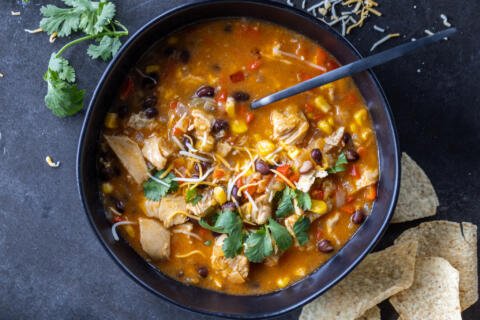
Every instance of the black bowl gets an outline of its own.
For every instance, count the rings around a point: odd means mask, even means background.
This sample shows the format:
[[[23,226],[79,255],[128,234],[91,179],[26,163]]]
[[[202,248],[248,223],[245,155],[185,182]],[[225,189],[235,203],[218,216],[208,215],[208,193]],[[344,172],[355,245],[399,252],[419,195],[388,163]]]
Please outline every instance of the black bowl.
[[[236,318],[258,318],[275,316],[300,307],[326,291],[351,271],[371,250],[382,235],[389,222],[397,199],[399,184],[399,160],[397,136],[389,106],[380,85],[372,72],[366,72],[356,75],[354,79],[367,103],[373,121],[379,148],[380,176],[378,187],[378,198],[373,207],[371,215],[342,249],[323,266],[297,283],[278,291],[259,296],[235,296],[183,284],[164,275],[142,258],[123,240],[117,242],[112,238],[110,222],[106,219],[99,195],[96,172],[96,156],[100,132],[109,105],[128,71],[139,59],[141,55],[159,39],[176,30],[185,26],[202,20],[226,17],[250,17],[267,20],[291,29],[317,41],[337,58],[341,64],[349,63],[361,57],[357,50],[344,38],[328,26],[303,12],[281,4],[271,2],[221,0],[196,3],[176,8],[163,14],[149,22],[130,38],[107,68],[96,89],[88,109],[80,138],[77,163],[78,169],[78,184],[82,201],[93,229],[106,249],[123,270],[146,288],[164,299],[184,308],[203,313]]]

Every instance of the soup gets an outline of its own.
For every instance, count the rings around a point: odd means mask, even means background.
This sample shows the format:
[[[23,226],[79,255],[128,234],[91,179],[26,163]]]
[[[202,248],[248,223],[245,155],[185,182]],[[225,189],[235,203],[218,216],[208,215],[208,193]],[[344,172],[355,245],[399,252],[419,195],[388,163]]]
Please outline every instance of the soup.
[[[165,274],[184,283],[233,294],[262,294],[283,288],[306,276],[324,263],[344,245],[368,216],[375,200],[378,175],[378,160],[376,140],[371,121],[363,100],[352,79],[346,78],[253,111],[249,106],[251,101],[338,67],[338,62],[318,44],[288,29],[262,21],[234,18],[206,22],[187,27],[167,37],[151,48],[128,74],[109,110],[99,144],[98,172],[101,194],[114,236],[118,239],[117,231],[142,256]]]

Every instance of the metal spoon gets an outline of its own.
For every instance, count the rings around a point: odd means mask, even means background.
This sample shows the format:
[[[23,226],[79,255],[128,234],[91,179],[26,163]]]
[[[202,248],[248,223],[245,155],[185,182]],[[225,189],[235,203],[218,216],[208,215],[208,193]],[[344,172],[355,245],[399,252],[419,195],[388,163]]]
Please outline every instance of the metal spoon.
[[[410,53],[415,50],[438,41],[453,34],[457,31],[456,28],[450,28],[426,37],[404,44],[398,46],[348,64],[331,71],[292,86],[254,101],[250,104],[252,109],[257,109],[264,106],[283,99],[326,84],[337,80],[371,68],[382,64]]]

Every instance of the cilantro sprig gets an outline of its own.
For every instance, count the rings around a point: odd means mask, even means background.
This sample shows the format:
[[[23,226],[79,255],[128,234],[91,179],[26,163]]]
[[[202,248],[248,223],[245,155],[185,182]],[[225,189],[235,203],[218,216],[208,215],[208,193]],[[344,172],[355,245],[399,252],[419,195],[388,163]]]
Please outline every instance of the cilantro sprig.
[[[305,216],[301,216],[295,223],[293,227],[293,229],[295,236],[297,240],[300,245],[304,245],[308,240],[308,232],[311,224],[309,218]]]
[[[178,183],[174,180],[172,180],[176,177],[171,171],[166,177],[160,178],[164,172],[164,169],[156,172],[153,176],[155,178],[150,178],[143,184],[144,194],[147,199],[155,201],[158,201],[169,193],[174,192],[178,189]]]
[[[62,8],[52,5],[43,6],[40,10],[43,16],[40,22],[40,28],[49,34],[58,37],[66,37],[79,31],[86,34],[66,44],[59,50],[53,53],[50,59],[47,71],[44,75],[44,79],[47,83],[47,94],[45,98],[45,104],[55,115],[61,117],[72,116],[81,110],[83,106],[85,91],[77,88],[75,71],[68,61],[62,56],[67,49],[85,41],[95,41],[88,47],[87,54],[93,59],[100,59],[107,61],[117,53],[121,45],[120,38],[128,35],[128,30],[119,22],[114,20],[116,10],[114,4],[107,0],[102,0],[97,2],[88,0],[63,0],[67,8]]]
[[[337,173],[345,171],[347,169],[345,165],[348,163],[345,153],[342,152],[337,159],[335,164],[334,167],[327,169],[327,172],[332,174],[333,173]]]
[[[186,202],[195,205],[202,199],[202,196],[198,194],[197,190],[196,188],[192,188],[187,190],[185,197]]]
[[[294,212],[294,205],[293,200],[296,199],[299,207],[304,210],[311,210],[311,199],[309,194],[305,192],[298,190],[294,190],[287,186],[281,193],[281,196],[277,208],[275,212],[276,216],[280,218],[285,217],[289,215]]]

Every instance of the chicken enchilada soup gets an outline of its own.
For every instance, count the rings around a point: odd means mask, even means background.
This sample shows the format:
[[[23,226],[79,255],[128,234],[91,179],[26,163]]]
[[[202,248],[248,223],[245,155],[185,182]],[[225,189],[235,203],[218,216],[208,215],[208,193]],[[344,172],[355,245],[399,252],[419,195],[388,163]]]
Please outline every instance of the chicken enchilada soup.
[[[379,173],[376,139],[368,112],[359,91],[351,79],[343,79],[254,111],[250,109],[250,101],[338,67],[338,62],[318,44],[288,29],[259,20],[229,19],[196,24],[171,35],[150,49],[126,77],[106,117],[100,143],[98,162],[99,185],[107,216],[111,220],[114,239],[122,237],[150,263],[167,275],[184,283],[234,294],[260,294],[280,289],[306,276],[324,263],[347,242],[370,213],[376,197],[376,185]]]

